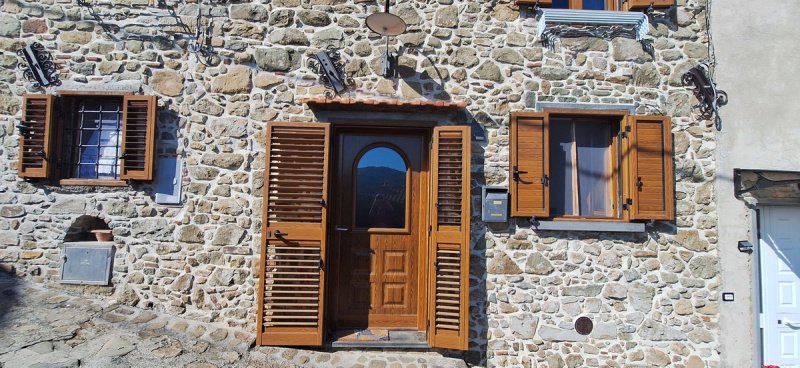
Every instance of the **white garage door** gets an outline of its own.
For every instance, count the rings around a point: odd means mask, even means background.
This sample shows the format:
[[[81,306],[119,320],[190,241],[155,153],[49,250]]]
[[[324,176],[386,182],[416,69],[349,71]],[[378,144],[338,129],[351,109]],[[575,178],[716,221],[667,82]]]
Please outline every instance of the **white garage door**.
[[[763,344],[764,364],[777,365],[783,368],[800,368],[800,207],[769,207],[762,210],[762,233],[760,245],[762,287],[763,333]]]

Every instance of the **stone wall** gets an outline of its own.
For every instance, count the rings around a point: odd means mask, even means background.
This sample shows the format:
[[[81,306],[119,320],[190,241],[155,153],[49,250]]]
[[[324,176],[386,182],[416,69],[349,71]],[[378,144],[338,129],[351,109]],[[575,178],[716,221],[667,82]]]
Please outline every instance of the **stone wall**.
[[[717,339],[718,277],[716,218],[712,181],[715,174],[713,130],[693,115],[691,93],[679,85],[682,73],[708,55],[704,0],[679,0],[676,12],[651,24],[652,57],[634,39],[566,38],[549,50],[534,36],[537,21],[508,1],[401,1],[392,9],[410,25],[407,33],[389,41],[392,48],[405,45],[399,58],[399,78],[386,79],[378,76],[385,41],[368,32],[363,19],[380,8],[375,2],[324,0],[280,0],[202,7],[213,20],[212,55],[190,54],[197,3],[168,1],[171,10],[147,6],[148,0],[94,0],[83,6],[72,0],[0,0],[0,125],[2,181],[0,185],[0,265],[33,280],[54,285],[58,280],[60,245],[68,227],[81,214],[103,218],[114,231],[117,253],[113,275],[114,297],[123,303],[153,308],[194,319],[254,329],[264,162],[265,121],[316,121],[314,113],[297,99],[321,96],[326,90],[305,64],[309,55],[329,47],[340,47],[357,85],[347,96],[468,100],[467,114],[456,114],[449,123],[476,122],[485,129],[487,140],[473,142],[473,185],[508,185],[508,128],[510,111],[534,110],[539,102],[635,104],[637,114],[672,115],[675,140],[677,223],[655,223],[644,234],[532,231],[524,218],[491,227],[479,221],[480,195],[474,191],[470,361],[491,366],[668,366],[718,366]],[[20,59],[12,52],[31,40],[41,42],[56,56],[64,80],[90,90],[137,81],[144,93],[159,96],[159,154],[179,154],[186,163],[183,206],[155,205],[149,185],[135,183],[125,188],[62,187],[16,178],[18,137],[15,126],[22,94],[31,89],[17,68]],[[572,322],[581,314],[593,318],[596,331],[588,337],[575,334]]]

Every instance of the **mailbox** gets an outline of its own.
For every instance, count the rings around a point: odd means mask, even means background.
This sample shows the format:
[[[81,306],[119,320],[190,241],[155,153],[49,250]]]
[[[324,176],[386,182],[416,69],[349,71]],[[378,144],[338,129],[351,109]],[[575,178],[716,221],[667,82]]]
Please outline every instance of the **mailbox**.
[[[482,189],[482,197],[483,201],[482,210],[482,220],[485,222],[507,222],[508,218],[508,190],[504,187],[494,187],[484,186]]]

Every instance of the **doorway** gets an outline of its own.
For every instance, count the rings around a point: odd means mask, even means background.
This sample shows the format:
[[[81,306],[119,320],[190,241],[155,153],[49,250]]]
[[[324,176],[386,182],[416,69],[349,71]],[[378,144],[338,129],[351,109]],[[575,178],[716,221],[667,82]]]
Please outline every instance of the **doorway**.
[[[428,152],[430,132],[424,129],[387,129],[358,127],[354,128],[337,128],[334,132],[334,163],[331,184],[332,204],[330,226],[331,252],[330,256],[331,274],[329,288],[332,299],[328,307],[331,331],[379,331],[402,330],[422,331],[425,325],[426,265],[427,236],[428,214],[426,210],[428,201]]]
[[[777,365],[781,367],[797,367],[800,360],[800,207],[788,207],[770,206],[761,210],[763,227],[760,242],[761,295],[762,325],[762,348],[764,365]]]

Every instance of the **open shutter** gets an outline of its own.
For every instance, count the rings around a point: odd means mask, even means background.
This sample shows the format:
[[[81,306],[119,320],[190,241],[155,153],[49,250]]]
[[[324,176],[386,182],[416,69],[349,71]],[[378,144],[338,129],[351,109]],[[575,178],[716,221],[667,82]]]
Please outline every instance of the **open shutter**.
[[[429,288],[430,292],[429,304],[429,340],[432,347],[466,350],[468,346],[470,226],[470,134],[468,126],[448,126],[434,128],[432,168],[432,201],[435,205],[432,209],[432,220],[431,244],[428,256],[430,268]]]
[[[155,96],[145,96],[125,95],[123,101],[123,114],[120,165],[120,179],[149,181],[153,179],[153,169],[157,105]]]
[[[631,10],[646,9],[651,6],[658,8],[669,7],[675,5],[675,0],[623,0],[623,10]]]
[[[630,220],[674,220],[675,212],[672,135],[670,117],[654,116],[628,116],[625,130],[629,130],[628,137],[628,160],[627,191],[632,203],[630,207]]]
[[[49,178],[49,166],[52,131],[53,104],[54,100],[53,96],[42,94],[27,94],[23,96],[22,115],[22,120],[18,126],[20,135],[19,148],[18,176],[28,178]]]
[[[511,174],[510,183],[511,205],[511,215],[522,217],[548,217],[550,213],[549,188],[549,120],[546,113],[513,113],[511,117],[511,126],[510,137],[511,141],[510,154],[510,166]]]
[[[264,191],[264,209],[261,257],[262,273],[260,279],[257,341],[259,345],[286,345],[321,346],[323,341],[323,311],[325,276],[326,237],[329,147],[329,123],[304,123],[270,122],[267,127],[266,169]]]

